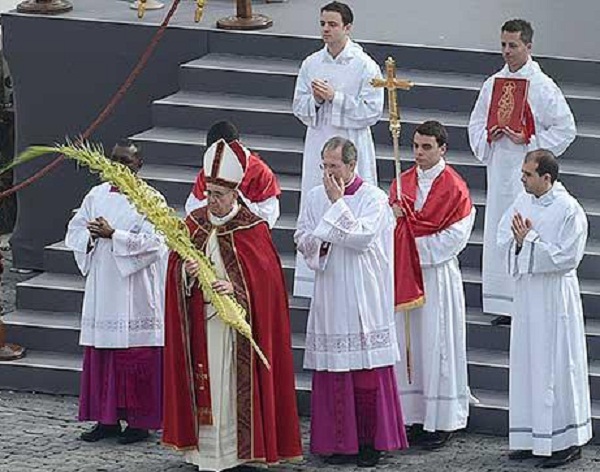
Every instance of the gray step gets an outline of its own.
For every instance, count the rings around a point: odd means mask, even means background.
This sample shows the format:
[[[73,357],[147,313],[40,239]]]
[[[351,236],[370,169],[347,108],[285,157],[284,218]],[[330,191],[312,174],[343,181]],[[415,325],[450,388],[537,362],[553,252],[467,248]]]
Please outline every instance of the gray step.
[[[17,310],[5,315],[4,319],[7,329],[7,337],[10,341],[27,347],[27,349],[69,353],[81,353],[84,349],[79,345],[80,321],[80,313],[47,312],[22,310]]]
[[[189,167],[158,165],[146,165],[140,172],[140,176],[147,180],[149,184],[155,187],[166,196],[169,203],[179,205],[184,203],[192,188],[198,170]],[[288,214],[298,214],[300,195],[300,179],[299,175],[279,174],[278,177],[282,191],[280,200],[281,212]],[[600,241],[600,201],[589,199],[581,199],[581,203],[586,211],[590,225],[590,237]],[[475,188],[471,187],[471,194],[478,211],[474,228],[483,229],[484,209],[486,197],[483,188]],[[469,173],[473,181],[473,175],[477,172],[483,173],[483,168],[466,162],[464,166],[459,166],[463,174]],[[592,193],[595,187],[590,179],[587,185],[578,190],[582,191],[586,190]],[[387,192],[391,181],[380,179],[380,187]],[[460,163],[461,154],[457,153],[453,157]],[[466,159],[463,154],[462,159]]]
[[[227,119],[235,122],[238,128],[249,134],[302,138],[306,131],[305,126],[292,115],[290,100],[263,97],[213,93],[181,91],[153,103],[153,122],[155,126],[206,130],[215,121]],[[468,151],[468,144],[466,130],[468,115],[464,113],[425,111],[404,108],[402,117],[404,136],[411,136],[418,125],[424,121],[437,118],[447,126],[452,137],[453,149]],[[387,120],[384,118],[372,128],[375,142],[389,142],[389,132]]]
[[[455,49],[439,47],[425,47],[418,45],[379,43],[372,41],[360,41],[360,45],[371,55],[378,64],[383,64],[387,57],[393,56],[402,68],[487,76],[500,69],[504,64],[499,52],[467,49]],[[281,58],[299,61],[323,47],[322,41],[316,37],[294,37],[290,35],[239,34],[235,35],[217,31],[211,31],[210,53],[217,54],[245,55]],[[595,87],[600,85],[600,66],[599,62],[582,59],[545,57],[536,55],[536,59],[540,64],[543,70],[562,86],[571,83],[584,83]]]
[[[471,350],[491,350],[508,352],[510,347],[510,326],[495,326],[490,323],[496,315],[484,314],[480,308],[467,308],[466,323],[467,347]],[[306,332],[309,307],[309,300],[304,298],[290,297],[290,315],[292,332],[301,334]],[[588,356],[590,360],[600,361],[600,319],[589,317],[585,320],[585,326]]]
[[[180,86],[182,90],[241,94],[285,98],[292,97],[301,61],[282,58],[211,53],[182,65],[180,72]],[[435,70],[414,70],[399,68],[396,76],[409,79],[416,85],[408,93],[400,91],[400,102],[405,107],[470,112],[486,76],[482,75],[460,74]],[[600,87],[566,84],[563,90],[577,120],[582,121],[597,121],[600,113]]]
[[[467,430],[473,432],[503,436],[508,436],[508,416],[509,404],[508,393],[483,389],[472,389],[472,394],[479,400],[479,404],[475,405],[471,405],[469,418],[469,422]],[[592,425],[594,437],[591,442],[597,444],[600,440],[600,402],[592,401]]]
[[[24,282],[17,284],[17,309],[21,310],[32,311],[68,312],[73,313],[81,312],[85,283],[84,278],[80,275],[72,274],[50,273],[46,272]]]
[[[38,392],[54,394],[62,394],[75,395],[79,393],[79,387],[82,358],[81,354],[75,354],[44,351],[28,350],[27,355],[21,360],[0,363],[0,388],[13,390]]]
[[[153,122],[155,126],[205,130],[215,121],[225,119],[233,120],[245,133],[252,134],[302,138],[305,133],[305,126],[292,115],[290,99],[201,92],[180,91],[153,103]],[[469,113],[408,108],[402,108],[403,136],[412,136],[417,126],[424,121],[434,119],[442,122],[448,128],[453,150],[469,151],[466,127],[468,123]],[[578,137],[568,155],[583,159],[592,159],[600,134],[600,125],[588,122],[579,121],[578,126]],[[389,142],[388,118],[384,118],[371,128],[376,144]]]
[[[481,273],[480,268],[464,267],[462,269],[463,282],[465,291],[466,304],[469,309],[477,310],[481,310],[481,292],[482,288]],[[580,279],[580,285],[584,314],[585,318],[591,318],[596,319],[600,318],[600,281],[596,280],[592,280]],[[293,284],[293,279],[295,268],[295,258],[293,254],[283,254],[281,258],[288,287],[290,294]]]
[[[467,357],[470,387],[474,389],[489,389],[495,391],[508,392],[509,378],[509,356],[508,351],[498,351],[487,349],[475,349],[469,348],[467,352]],[[294,357],[294,368],[296,372],[306,372],[303,367],[303,363],[305,348],[305,333],[296,333],[292,335],[292,346]],[[589,372],[590,390],[591,398],[600,402],[600,361],[591,359],[589,362]]]
[[[162,165],[166,162],[171,166],[184,166],[199,169],[205,148],[206,131],[177,128],[152,128],[144,132],[136,135],[131,138],[141,144],[147,165]],[[277,175],[283,174],[300,175],[302,166],[303,139],[254,135],[243,135],[242,139],[250,149],[259,154]],[[561,159],[561,181],[579,198],[596,199],[595,189],[600,173],[600,162],[565,157]],[[470,188],[484,189],[486,180],[485,166],[474,158],[470,151],[458,151],[450,149],[446,158],[467,182]],[[391,181],[395,174],[393,159],[393,151],[388,140],[376,146],[378,174],[381,181]],[[413,165],[412,151],[409,146],[401,147],[401,158],[404,170]]]
[[[26,356],[20,360],[0,363],[0,389],[54,394],[79,395],[83,355],[29,349]],[[311,375],[306,373],[298,373],[296,377],[296,385],[297,399],[300,413],[305,416],[310,415],[310,403]]]
[[[507,351],[496,351],[485,349],[476,350],[470,349],[468,352],[469,374],[469,385],[475,389],[489,389],[495,391],[501,391],[508,392],[509,386],[509,355]],[[600,361],[592,359],[588,361],[590,392],[591,398],[596,401],[600,401]]]

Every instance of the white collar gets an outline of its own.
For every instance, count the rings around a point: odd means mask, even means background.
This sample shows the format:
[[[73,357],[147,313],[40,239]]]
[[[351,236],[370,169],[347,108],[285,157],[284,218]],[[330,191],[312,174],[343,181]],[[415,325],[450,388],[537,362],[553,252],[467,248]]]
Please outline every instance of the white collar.
[[[543,206],[545,207],[551,205],[556,198],[557,198],[559,193],[561,193],[564,188],[560,182],[557,181],[552,185],[551,189],[541,196],[539,197],[532,196],[533,203],[536,205]]]
[[[445,169],[446,165],[444,158],[442,158],[438,163],[429,169],[423,170],[417,166],[417,175],[419,180],[423,180],[432,181],[436,179],[443,171]]]
[[[237,201],[235,201],[232,209],[229,213],[222,217],[217,217],[219,216],[214,215],[208,211],[208,218],[211,224],[215,226],[222,226],[230,221],[236,216],[240,209],[240,206]]]

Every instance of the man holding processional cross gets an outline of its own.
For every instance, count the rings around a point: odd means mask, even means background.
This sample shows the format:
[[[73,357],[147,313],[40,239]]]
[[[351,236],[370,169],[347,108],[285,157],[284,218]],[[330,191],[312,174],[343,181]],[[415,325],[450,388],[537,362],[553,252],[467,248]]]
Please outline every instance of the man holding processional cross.
[[[395,78],[395,63],[391,58],[386,62],[387,76],[385,81],[373,80],[372,85],[387,88],[390,102],[390,129],[394,143],[397,177],[391,185],[390,199],[397,221],[395,233],[395,309],[403,314],[404,322],[397,320],[400,353],[406,353],[406,363],[399,363],[396,368],[406,425],[410,425],[409,442],[431,450],[441,447],[448,441],[452,432],[466,427],[469,404],[469,392],[467,378],[465,302],[462,281],[457,256],[467,244],[474,222],[475,212],[466,183],[444,160],[448,139],[447,131],[441,123],[429,120],[418,127],[413,138],[413,148],[416,165],[404,173],[400,172],[399,149],[400,120],[396,98],[396,88],[408,89],[410,85]]]

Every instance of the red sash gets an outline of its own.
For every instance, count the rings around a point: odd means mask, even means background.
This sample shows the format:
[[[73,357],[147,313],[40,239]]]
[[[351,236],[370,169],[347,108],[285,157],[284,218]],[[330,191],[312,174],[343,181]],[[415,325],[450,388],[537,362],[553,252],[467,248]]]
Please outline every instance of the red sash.
[[[443,172],[435,179],[422,210],[416,211],[414,207],[418,187],[417,170],[416,166],[402,173],[401,180],[403,193],[401,202],[398,202],[395,179],[392,183],[389,200],[391,205],[400,204],[406,216],[398,219],[395,231],[395,246],[394,250],[395,264],[395,305],[397,311],[415,308],[423,305],[425,297],[422,272],[416,242],[417,237],[427,236],[440,232],[468,216],[472,209],[472,203],[467,185],[457,172],[447,164]]]

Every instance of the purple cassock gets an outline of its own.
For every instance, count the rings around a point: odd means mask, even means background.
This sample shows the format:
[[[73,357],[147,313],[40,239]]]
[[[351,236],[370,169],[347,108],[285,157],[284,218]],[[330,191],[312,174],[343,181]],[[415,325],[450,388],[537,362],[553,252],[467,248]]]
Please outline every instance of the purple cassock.
[[[145,347],[122,349],[102,349],[85,346],[79,406],[79,421],[94,421],[107,425],[117,424],[118,420],[126,420],[130,428],[159,430],[162,425],[162,347]]]

